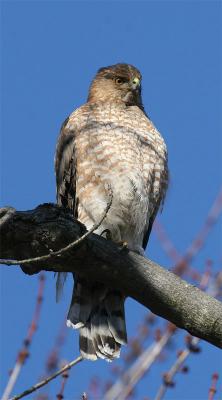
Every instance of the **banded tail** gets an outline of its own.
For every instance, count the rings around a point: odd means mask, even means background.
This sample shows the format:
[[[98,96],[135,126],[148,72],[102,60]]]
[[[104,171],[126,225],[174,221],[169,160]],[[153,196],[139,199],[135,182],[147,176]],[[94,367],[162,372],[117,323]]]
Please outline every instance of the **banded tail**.
[[[82,356],[87,359],[94,360],[101,358],[110,361],[120,356],[121,345],[127,343],[127,339],[124,308],[124,297],[119,291],[107,289],[103,284],[96,283],[91,284],[86,280],[75,276],[75,283],[70,307],[67,318],[67,326],[75,329],[79,329],[79,345]]]

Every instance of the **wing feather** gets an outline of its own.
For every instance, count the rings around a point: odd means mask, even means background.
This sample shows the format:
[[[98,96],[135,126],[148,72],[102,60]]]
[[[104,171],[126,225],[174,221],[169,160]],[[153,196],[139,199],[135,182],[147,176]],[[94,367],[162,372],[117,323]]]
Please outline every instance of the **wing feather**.
[[[152,211],[150,216],[148,216],[147,223],[144,230],[143,243],[142,245],[144,250],[146,249],[152,229],[153,224],[157,215],[159,208],[161,208],[161,212],[163,206],[169,181],[168,159],[167,150],[165,150],[165,153],[163,161],[163,167],[164,167],[161,175],[160,178],[159,193],[155,195],[155,204]],[[155,180],[155,175],[154,178]]]
[[[56,180],[57,186],[57,204],[68,208],[72,211],[74,216],[77,217],[77,206],[76,191],[76,165],[75,142],[75,131],[67,126],[69,120],[68,117],[64,123],[63,123],[58,141],[56,150],[55,161]]]
[[[76,165],[75,142],[75,130],[68,123],[70,118],[67,118],[62,125],[56,148],[55,161],[56,182],[57,188],[57,201],[58,205],[65,207],[70,209],[76,219],[77,217],[77,204],[78,200],[76,196]],[[57,273],[56,292],[56,300],[59,300],[61,296],[62,290],[67,274],[68,273]]]

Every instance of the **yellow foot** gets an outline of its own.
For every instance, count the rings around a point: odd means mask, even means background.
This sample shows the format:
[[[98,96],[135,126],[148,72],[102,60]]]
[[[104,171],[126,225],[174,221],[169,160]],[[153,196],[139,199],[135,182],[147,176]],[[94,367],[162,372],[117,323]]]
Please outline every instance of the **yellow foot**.
[[[118,245],[121,246],[121,251],[128,250],[128,242],[124,241],[122,241],[118,242]]]

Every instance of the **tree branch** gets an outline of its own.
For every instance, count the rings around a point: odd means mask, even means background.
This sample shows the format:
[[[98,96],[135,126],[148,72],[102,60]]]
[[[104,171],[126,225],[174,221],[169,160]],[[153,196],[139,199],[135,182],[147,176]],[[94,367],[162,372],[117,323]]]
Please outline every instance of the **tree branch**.
[[[177,276],[157,264],[123,248],[95,234],[90,234],[73,249],[69,249],[64,253],[51,257],[44,261],[36,261],[22,267],[24,272],[30,274],[36,273],[42,270],[60,272],[76,272],[92,280],[103,282],[109,287],[121,290],[125,295],[133,298],[148,308],[154,313],[172,322],[177,326],[186,330],[191,334],[207,341],[222,349],[222,303],[184,281]],[[0,215],[4,220],[0,222],[0,240],[1,244],[0,255],[2,259],[14,259],[19,260],[42,256],[57,251],[78,239],[85,233],[85,228],[79,221],[74,221],[73,217],[69,211],[52,204],[44,204],[31,211],[21,212],[5,208],[0,211]],[[9,212],[6,219],[7,209]]]
[[[83,360],[82,356],[80,356],[77,358],[63,367],[50,376],[44,379],[31,387],[20,394],[13,397],[11,400],[18,400],[30,394],[39,389],[47,384],[52,380],[63,373],[71,368],[78,363]]]

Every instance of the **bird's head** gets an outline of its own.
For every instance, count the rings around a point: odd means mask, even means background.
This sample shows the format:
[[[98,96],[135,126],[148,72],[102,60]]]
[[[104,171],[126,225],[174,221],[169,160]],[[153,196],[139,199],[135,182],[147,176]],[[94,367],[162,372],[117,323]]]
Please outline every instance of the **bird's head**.
[[[124,103],[127,105],[136,105],[143,109],[141,95],[141,82],[142,76],[138,69],[131,65],[122,63],[104,67],[99,69],[90,87],[88,99],[89,102],[96,102],[100,101],[109,102],[117,102]]]

